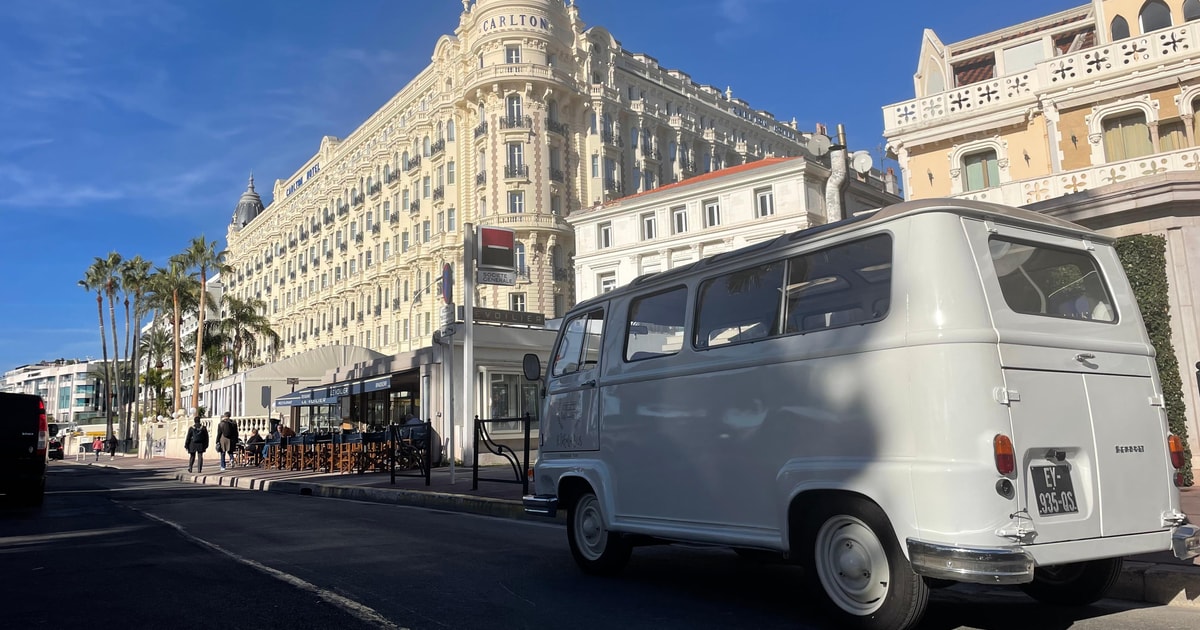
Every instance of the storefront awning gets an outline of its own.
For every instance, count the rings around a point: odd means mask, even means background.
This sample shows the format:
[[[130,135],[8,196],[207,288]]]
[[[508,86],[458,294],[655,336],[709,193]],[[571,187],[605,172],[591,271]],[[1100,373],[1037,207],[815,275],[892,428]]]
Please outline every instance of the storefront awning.
[[[339,398],[366,392],[384,391],[390,389],[391,383],[391,375],[369,379],[365,381],[346,382],[337,384],[316,386],[307,388],[281,396],[275,400],[275,407],[286,407],[328,405],[338,404]]]

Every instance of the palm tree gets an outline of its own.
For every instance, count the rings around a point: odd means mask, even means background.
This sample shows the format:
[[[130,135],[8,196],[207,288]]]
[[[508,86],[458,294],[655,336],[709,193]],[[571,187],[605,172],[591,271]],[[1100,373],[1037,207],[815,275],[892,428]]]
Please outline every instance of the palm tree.
[[[126,355],[129,356],[129,349],[131,325],[129,314],[129,294],[133,294],[133,326],[136,330],[133,348],[132,361],[135,371],[140,369],[140,350],[141,326],[145,313],[146,307],[143,303],[147,286],[152,263],[138,255],[123,264],[120,271],[121,275],[121,282],[126,291],[125,307],[126,311]],[[134,415],[132,406],[127,412],[125,421],[126,435],[131,424],[131,419]],[[136,387],[134,392],[134,406],[137,406]]]
[[[199,269],[201,298],[199,302],[198,323],[196,342],[196,366],[194,371],[192,401],[195,406],[199,408],[199,393],[201,373],[201,362],[204,355],[205,307],[207,292],[207,281],[209,271],[221,272],[228,268],[223,262],[226,251],[217,251],[215,241],[208,241],[203,235],[193,239],[190,245],[183,253],[190,267],[195,267]]]
[[[264,314],[267,305],[263,300],[255,298],[242,299],[228,293],[221,299],[225,306],[226,316],[220,322],[221,329],[232,342],[231,354],[232,358],[231,371],[236,374],[244,363],[250,363],[257,353],[259,338],[263,338],[271,342],[271,347],[278,347],[279,335],[272,328],[269,320]]]
[[[182,255],[171,256],[167,267],[157,267],[151,278],[152,295],[151,302],[161,311],[169,311],[172,319],[172,339],[174,350],[174,359],[172,369],[173,405],[178,411],[181,399],[180,385],[181,347],[180,333],[182,312],[181,300],[190,293],[195,280],[188,274],[186,261]]]
[[[101,266],[103,261],[97,257],[93,264],[86,270],[84,278],[76,283],[87,291],[96,291],[96,298],[98,313],[99,327],[102,344],[102,358],[105,374],[104,383],[108,382],[107,336],[104,326],[103,310],[104,276]],[[111,435],[113,420],[111,410],[107,414],[107,430]],[[106,402],[104,406],[106,410],[111,409],[111,405]],[[107,396],[107,389],[104,395]]]
[[[115,407],[118,415],[123,407],[123,391],[119,366],[122,360],[120,350],[115,311],[116,294],[120,291],[120,278],[118,274],[121,266],[122,258],[118,252],[112,251],[104,258],[97,258],[103,275],[104,291],[108,298],[110,321],[114,345],[114,370],[112,388],[116,395]],[[113,437],[113,432],[110,424],[108,437]]]
[[[157,326],[153,326],[146,335],[142,336],[138,345],[138,354],[144,354],[147,360],[146,374],[143,380],[146,396],[153,390],[155,403],[154,415],[161,414],[166,410],[163,404],[165,402],[164,389],[170,382],[170,378],[164,373],[163,369],[166,357],[172,350],[173,343],[167,333]]]

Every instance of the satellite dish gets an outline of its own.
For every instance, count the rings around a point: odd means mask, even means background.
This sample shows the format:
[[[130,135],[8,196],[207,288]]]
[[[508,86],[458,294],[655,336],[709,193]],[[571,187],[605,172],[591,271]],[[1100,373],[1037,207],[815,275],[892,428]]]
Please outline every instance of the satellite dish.
[[[831,142],[829,138],[822,134],[813,134],[807,141],[806,146],[811,153],[818,157],[824,156],[829,150],[831,146]]]
[[[867,151],[856,151],[851,158],[851,165],[854,170],[861,175],[865,175],[869,172],[873,165],[873,161],[870,155]]]

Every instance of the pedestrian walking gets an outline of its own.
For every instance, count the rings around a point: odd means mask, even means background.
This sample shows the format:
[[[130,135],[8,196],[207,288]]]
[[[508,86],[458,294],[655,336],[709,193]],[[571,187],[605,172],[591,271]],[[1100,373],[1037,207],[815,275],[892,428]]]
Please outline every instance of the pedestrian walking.
[[[201,423],[201,417],[198,415],[194,417],[194,425],[188,429],[184,442],[189,454],[188,472],[192,472],[194,464],[197,472],[202,472],[203,464],[203,456],[209,445],[209,436],[206,428]]]
[[[217,446],[220,457],[220,470],[226,470],[226,456],[228,455],[232,465],[233,451],[238,442],[238,430],[236,424],[232,421],[230,412],[226,411],[222,416],[217,428],[218,437]]]
[[[94,440],[92,444],[92,449],[95,456],[95,461],[98,461],[100,455],[104,448],[104,443],[101,437],[97,436]]]
[[[118,439],[114,434],[108,438],[107,443],[107,450],[110,456],[110,460],[115,458],[115,454],[117,450],[118,444]]]

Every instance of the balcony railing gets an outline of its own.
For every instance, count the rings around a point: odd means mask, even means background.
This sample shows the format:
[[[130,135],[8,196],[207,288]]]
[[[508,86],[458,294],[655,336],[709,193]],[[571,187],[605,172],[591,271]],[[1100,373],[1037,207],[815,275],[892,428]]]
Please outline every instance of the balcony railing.
[[[958,87],[938,93],[883,107],[886,136],[917,125],[926,126],[949,120],[978,116],[982,112],[1018,107],[1036,102],[1038,95],[1049,90],[1060,90],[1075,86],[1090,85],[1107,78],[1128,76],[1137,71],[1150,71],[1162,65],[1181,62],[1200,55],[1200,26],[1188,23],[1041,61],[1032,69]]]
[[[529,116],[508,116],[500,118],[500,125],[501,129],[532,129],[532,118]]]
[[[1170,172],[1186,172],[1193,173],[1200,170],[1200,150],[1194,147],[1177,151],[1157,154],[1029,179],[1005,183],[997,187],[959,193],[955,197],[999,203],[1015,206],[1022,206],[1136,178]]]
[[[420,167],[421,163],[421,156],[414,156],[405,163],[404,168],[405,171],[411,171],[416,169]]]
[[[549,132],[566,136],[569,132],[569,128],[567,124],[555,120],[547,119],[546,122],[546,127]]]
[[[549,174],[550,180],[558,182],[565,182],[565,174],[562,170],[555,168],[551,168]]]
[[[410,213],[416,213],[420,211],[420,200],[413,200],[409,205]]]
[[[477,173],[475,178],[475,182],[476,186],[482,186],[486,184],[487,177],[486,176],[486,171],[482,171]]]
[[[434,188],[432,192],[432,201],[437,202],[443,200],[445,196],[445,190],[443,186],[439,186]]]
[[[478,139],[486,134],[488,129],[488,125],[487,121],[483,121],[476,126],[474,130],[474,138]]]
[[[506,165],[505,170],[505,178],[508,179],[527,178],[529,173],[528,166],[523,164],[518,164],[516,165]]]
[[[432,143],[430,150],[430,156],[434,157],[444,152],[446,147],[446,142],[443,138]]]

